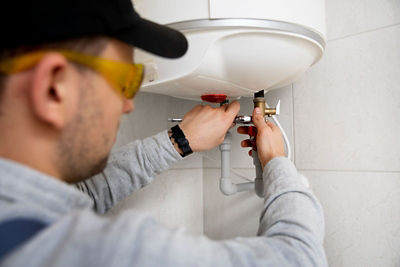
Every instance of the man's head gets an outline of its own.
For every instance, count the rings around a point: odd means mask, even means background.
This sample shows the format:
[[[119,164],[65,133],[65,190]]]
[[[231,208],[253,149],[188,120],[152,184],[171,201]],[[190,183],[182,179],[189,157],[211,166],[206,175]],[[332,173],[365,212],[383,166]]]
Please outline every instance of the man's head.
[[[32,158],[27,163],[34,166],[38,164],[32,161],[42,160],[41,151],[49,156],[46,163],[41,165],[48,171],[67,181],[77,181],[101,171],[105,165],[109,151],[114,143],[120,117],[123,113],[130,112],[133,108],[132,101],[123,97],[100,75],[95,71],[68,61],[60,54],[56,52],[48,52],[32,69],[5,77],[0,107],[1,112],[0,121],[2,127],[8,125],[3,133],[4,141],[9,140],[13,137],[20,136],[22,144],[27,148],[34,148],[28,156]],[[78,50],[104,58],[121,62],[132,62],[133,50],[131,46],[118,41],[105,38],[95,38],[52,45],[64,48],[69,45],[89,44]],[[24,151],[15,144],[6,149],[19,158]]]
[[[79,1],[86,3],[82,10],[71,9],[71,4],[65,4],[61,17],[71,16],[64,26],[62,19],[56,23],[64,33],[56,33],[54,40],[49,41],[52,37],[51,32],[56,32],[52,25],[47,25],[45,29],[33,27],[45,42],[36,36],[26,39],[26,45],[19,35],[0,47],[0,61],[36,51],[45,51],[33,66],[16,73],[0,75],[0,128],[5,129],[0,132],[0,156],[17,161],[69,182],[76,182],[101,171],[105,166],[109,152],[115,141],[120,116],[133,110],[133,103],[116,90],[115,83],[110,82],[107,71],[98,71],[95,63],[88,67],[73,60],[59,51],[71,51],[85,55],[127,64],[133,61],[133,45],[136,44],[142,48],[166,57],[176,57],[183,54],[187,47],[186,39],[179,33],[161,26],[141,19],[134,11],[129,0],[101,0],[95,6],[103,6],[102,13],[110,9],[110,13],[115,15],[120,11],[121,19],[111,26],[110,16],[105,14],[103,20],[99,20],[96,10],[89,9],[86,1]],[[92,16],[103,23],[102,25],[90,22],[82,26],[82,30],[74,28],[70,30],[66,25],[73,26],[76,21],[87,22],[87,16]],[[104,28],[101,34],[94,34],[102,30],[90,28],[94,25]],[[75,17],[65,13],[68,7]],[[158,38],[162,38],[165,44],[160,44]],[[121,6],[130,9],[121,11]],[[54,4],[49,3],[50,7],[55,8]],[[27,32],[28,37],[33,35]],[[44,10],[38,10],[39,14]]]

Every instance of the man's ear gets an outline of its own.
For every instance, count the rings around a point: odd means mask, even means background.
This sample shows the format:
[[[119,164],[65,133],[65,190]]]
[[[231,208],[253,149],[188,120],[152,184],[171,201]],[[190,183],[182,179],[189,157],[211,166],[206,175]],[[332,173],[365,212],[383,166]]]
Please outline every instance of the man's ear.
[[[57,53],[47,53],[35,67],[33,71],[31,89],[29,92],[29,99],[34,115],[39,120],[55,128],[59,129],[63,128],[66,122],[66,97],[67,91],[69,87],[67,69],[68,71],[68,62],[63,56]]]

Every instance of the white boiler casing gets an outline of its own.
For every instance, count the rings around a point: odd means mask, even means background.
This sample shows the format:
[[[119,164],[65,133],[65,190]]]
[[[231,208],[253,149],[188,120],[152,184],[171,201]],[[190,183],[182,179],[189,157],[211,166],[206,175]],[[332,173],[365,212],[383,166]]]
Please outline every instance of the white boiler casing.
[[[135,61],[146,63],[146,73],[142,91],[164,94],[182,98],[200,100],[201,95],[210,94],[224,94],[231,98],[236,98],[242,96],[252,96],[254,92],[279,88],[283,87],[293,82],[322,57],[325,45],[325,0],[253,0],[249,1],[229,0],[134,0],[135,7],[142,17],[170,26],[183,32],[189,41],[189,48],[184,57],[177,59],[164,59],[137,49],[135,53]]]

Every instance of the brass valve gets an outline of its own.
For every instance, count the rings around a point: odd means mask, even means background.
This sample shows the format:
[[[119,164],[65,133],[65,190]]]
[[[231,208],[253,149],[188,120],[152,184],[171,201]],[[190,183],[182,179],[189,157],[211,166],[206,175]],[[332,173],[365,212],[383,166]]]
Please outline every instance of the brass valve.
[[[256,97],[253,99],[254,107],[259,107],[262,112],[262,114],[265,118],[265,116],[271,117],[273,115],[279,115],[280,111],[280,101],[278,101],[277,106],[274,108],[267,108],[265,102],[265,98],[263,97]]]

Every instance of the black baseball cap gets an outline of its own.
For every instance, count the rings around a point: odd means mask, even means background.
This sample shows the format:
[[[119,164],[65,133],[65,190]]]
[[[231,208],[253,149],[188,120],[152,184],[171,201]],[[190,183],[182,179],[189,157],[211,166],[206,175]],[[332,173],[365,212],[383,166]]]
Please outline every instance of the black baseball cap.
[[[20,46],[37,45],[83,37],[98,36],[105,36],[114,38],[162,57],[175,58],[183,56],[187,51],[188,43],[184,35],[178,31],[142,18],[134,9],[131,0],[7,0],[3,5],[0,12],[0,26],[1,32],[0,49],[16,48]]]

